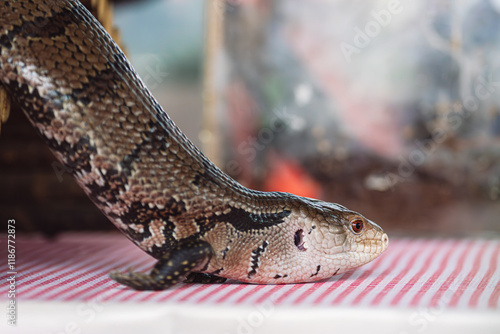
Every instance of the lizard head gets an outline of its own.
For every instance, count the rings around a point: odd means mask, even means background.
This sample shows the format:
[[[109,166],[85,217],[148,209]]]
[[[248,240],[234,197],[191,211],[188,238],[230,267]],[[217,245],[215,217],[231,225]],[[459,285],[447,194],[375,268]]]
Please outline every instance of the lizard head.
[[[329,277],[370,262],[376,258],[388,248],[388,237],[381,227],[363,216],[340,205],[316,200],[302,198],[301,217],[297,222],[294,240],[297,251],[300,257],[304,256],[311,262],[316,261],[322,270],[322,275],[316,279]]]

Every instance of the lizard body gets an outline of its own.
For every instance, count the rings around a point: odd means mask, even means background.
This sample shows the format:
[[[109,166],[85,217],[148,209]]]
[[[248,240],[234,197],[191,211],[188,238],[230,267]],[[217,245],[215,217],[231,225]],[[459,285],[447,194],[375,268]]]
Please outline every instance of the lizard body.
[[[220,282],[227,278],[248,282],[272,284],[314,281],[330,277],[371,261],[387,249],[388,237],[379,226],[359,214],[340,205],[278,192],[266,193],[245,188],[229,177],[207,159],[180,131],[146,88],[122,52],[94,17],[76,0],[4,1],[0,8],[0,84],[23,110],[37,131],[91,199],[118,229],[143,250],[158,260],[151,273],[110,273],[113,279],[132,288],[142,290],[162,290],[184,280],[191,282]]]

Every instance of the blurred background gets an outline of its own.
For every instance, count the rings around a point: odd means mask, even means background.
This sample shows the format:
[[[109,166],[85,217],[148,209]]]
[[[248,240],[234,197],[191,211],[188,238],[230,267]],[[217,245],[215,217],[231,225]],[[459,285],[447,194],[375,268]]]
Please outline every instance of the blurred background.
[[[255,189],[285,191],[339,203],[363,214],[383,227],[391,236],[500,237],[500,0],[421,1],[416,3],[397,1],[312,0],[307,2],[250,0],[148,0],[150,1],[114,1],[113,24],[130,60],[156,98],[185,134],[225,171],[243,184]],[[22,230],[52,235],[64,231],[114,228],[94,206],[48,150],[21,113],[13,110],[0,135],[0,219],[15,218]],[[96,1],[89,1],[89,7],[95,6]]]

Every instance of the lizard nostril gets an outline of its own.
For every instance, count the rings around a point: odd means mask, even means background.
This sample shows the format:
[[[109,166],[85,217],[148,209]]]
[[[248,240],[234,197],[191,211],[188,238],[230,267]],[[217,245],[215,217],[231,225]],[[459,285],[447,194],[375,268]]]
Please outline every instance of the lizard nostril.
[[[387,248],[389,241],[389,239],[387,234],[385,232],[384,235],[382,237],[382,241],[385,247],[386,246]]]

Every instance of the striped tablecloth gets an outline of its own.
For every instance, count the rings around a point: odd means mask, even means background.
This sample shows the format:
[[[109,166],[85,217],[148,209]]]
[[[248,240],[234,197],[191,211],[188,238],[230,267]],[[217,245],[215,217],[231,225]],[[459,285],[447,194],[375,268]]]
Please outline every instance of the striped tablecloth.
[[[259,285],[243,284],[232,281],[222,284],[203,285],[199,284],[185,284],[160,292],[138,292],[125,288],[110,280],[107,274],[110,270],[124,270],[131,266],[138,271],[148,271],[154,263],[153,259],[146,255],[120,234],[109,233],[105,234],[65,234],[54,240],[48,240],[38,237],[18,235],[16,241],[17,300],[20,306],[24,302],[34,301],[41,304],[56,301],[63,303],[92,301],[147,305],[156,304],[170,304],[179,307],[198,307],[204,305],[215,307],[256,307],[260,305],[271,305],[275,308],[320,308],[410,310],[447,309],[484,312],[500,315],[500,240],[392,239],[388,250],[372,263],[321,282],[302,284],[276,285]],[[3,264],[1,280],[0,300],[7,300],[6,247],[2,247],[0,252]]]
[[[16,246],[17,292],[20,300],[41,300],[86,301],[97,298],[103,301],[161,302],[219,304],[256,304],[271,301],[276,305],[336,305],[351,306],[430,307],[442,306],[463,308],[500,309],[500,240],[392,239],[389,249],[378,259],[367,265],[334,277],[328,280],[315,283],[283,285],[250,285],[231,281],[224,284],[203,285],[199,284],[184,284],[163,292],[137,292],[121,286],[110,280],[107,273],[115,269],[125,270],[130,266],[139,271],[148,271],[155,262],[121,235],[112,233],[103,235],[91,234],[66,234],[54,240],[46,240],[39,237],[18,236]],[[1,281],[0,298],[7,298],[7,268],[3,267]],[[7,256],[6,247],[2,247],[0,253],[5,267]]]

